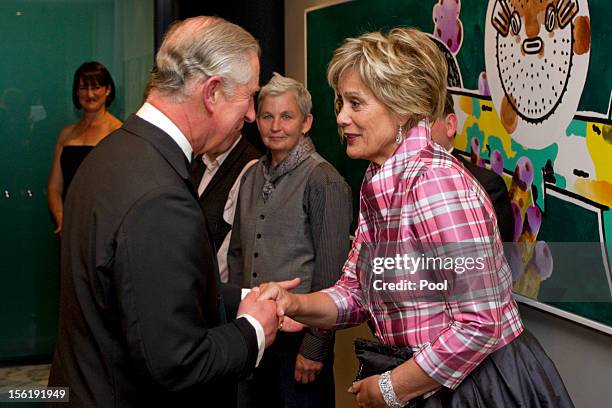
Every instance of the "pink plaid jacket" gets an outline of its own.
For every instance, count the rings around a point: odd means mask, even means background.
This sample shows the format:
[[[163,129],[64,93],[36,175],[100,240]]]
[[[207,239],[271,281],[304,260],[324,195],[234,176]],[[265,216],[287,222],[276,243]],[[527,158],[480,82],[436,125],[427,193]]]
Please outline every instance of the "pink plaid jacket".
[[[487,355],[512,341],[522,332],[523,326],[512,293],[511,273],[504,255],[493,207],[484,190],[465,168],[445,150],[431,141],[429,128],[424,121],[410,131],[394,155],[381,166],[371,164],[367,170],[360,190],[360,213],[354,241],[340,279],[334,286],[324,291],[333,299],[338,309],[336,329],[359,324],[370,319],[378,339],[385,344],[411,347],[414,352],[414,360],[429,376],[448,388],[455,388]],[[372,270],[359,261],[360,253],[370,244],[418,242],[431,247],[445,243],[485,242],[492,250],[486,251],[485,268],[481,274],[468,276],[473,280],[473,296],[436,300],[410,300],[409,296],[382,296],[372,288]]]

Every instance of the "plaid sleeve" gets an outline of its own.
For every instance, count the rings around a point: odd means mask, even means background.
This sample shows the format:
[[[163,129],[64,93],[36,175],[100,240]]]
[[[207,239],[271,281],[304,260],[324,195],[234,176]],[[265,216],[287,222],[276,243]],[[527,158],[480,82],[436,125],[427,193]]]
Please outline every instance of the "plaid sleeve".
[[[322,291],[332,298],[338,309],[338,314],[335,328],[339,329],[358,325],[366,321],[369,317],[365,299],[358,276],[358,262],[361,245],[362,235],[361,231],[364,225],[363,218],[360,213],[359,220],[359,225],[347,259],[343,267],[343,274],[334,286]]]
[[[499,269],[508,266],[492,251],[482,250],[484,268],[478,272],[467,277],[470,286],[469,293],[446,299],[446,306],[452,322],[432,341],[426,343],[414,356],[415,362],[431,377],[446,387],[453,389],[489,354],[494,351],[502,336],[502,290]],[[491,243],[500,241],[496,231],[492,206],[481,187],[470,177],[453,168],[431,169],[419,176],[409,194],[413,209],[414,233],[422,244],[441,247],[445,244],[470,243],[491,247]],[[455,274],[456,270],[449,273]]]

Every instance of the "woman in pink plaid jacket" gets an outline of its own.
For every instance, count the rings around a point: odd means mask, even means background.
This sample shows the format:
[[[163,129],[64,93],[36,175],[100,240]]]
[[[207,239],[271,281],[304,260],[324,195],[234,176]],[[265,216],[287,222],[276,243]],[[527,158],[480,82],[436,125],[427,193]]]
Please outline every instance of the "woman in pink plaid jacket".
[[[277,299],[279,313],[313,327],[336,329],[357,325],[369,320],[377,339],[384,344],[411,348],[414,356],[392,370],[354,383],[350,389],[360,407],[463,407],[470,406],[513,407],[572,407],[572,402],[556,369],[535,338],[524,329],[512,292],[511,274],[505,258],[493,207],[484,190],[459,161],[430,139],[430,123],[441,116],[446,95],[447,67],[444,57],[427,35],[415,29],[396,28],[387,33],[375,32],[348,39],[336,50],[328,69],[328,80],[336,95],[337,123],[347,144],[347,153],[351,158],[370,160],[360,192],[360,214],[354,241],[340,279],[332,288],[306,295],[291,294],[273,283],[261,287],[260,297]]]

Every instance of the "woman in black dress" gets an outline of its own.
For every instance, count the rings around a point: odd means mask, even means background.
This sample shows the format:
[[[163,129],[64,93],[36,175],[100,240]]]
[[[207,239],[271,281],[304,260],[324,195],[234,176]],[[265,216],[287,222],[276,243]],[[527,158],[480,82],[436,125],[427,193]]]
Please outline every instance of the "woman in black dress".
[[[83,109],[83,115],[79,122],[67,125],[61,131],[56,144],[48,184],[48,205],[56,224],[55,234],[61,233],[61,229],[63,214],[63,201],[69,185],[79,166],[87,154],[108,134],[121,126],[121,122],[107,110],[114,99],[115,93],[115,85],[109,72],[103,65],[97,62],[86,62],[77,69],[74,76],[72,94],[73,104],[79,110]]]

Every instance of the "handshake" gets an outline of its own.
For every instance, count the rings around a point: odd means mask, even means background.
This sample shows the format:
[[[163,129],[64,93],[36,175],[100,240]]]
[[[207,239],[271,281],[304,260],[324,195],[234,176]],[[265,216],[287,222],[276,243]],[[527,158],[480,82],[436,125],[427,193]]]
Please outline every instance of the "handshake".
[[[242,300],[239,306],[237,316],[248,314],[257,320],[261,325],[264,331],[266,348],[274,342],[276,335],[279,330],[286,332],[297,332],[302,330],[306,326],[288,317],[293,312],[295,300],[293,295],[287,291],[297,287],[301,281],[298,277],[288,281],[266,283],[252,289]]]

